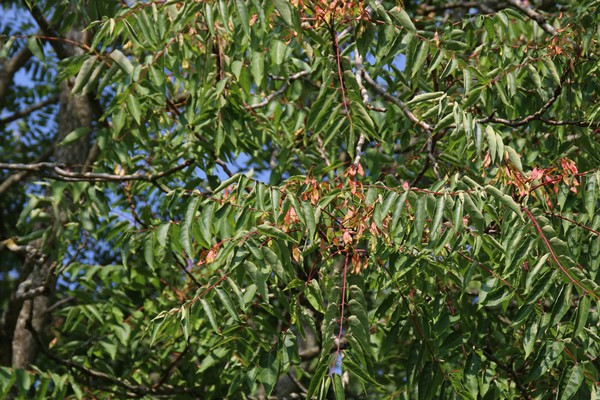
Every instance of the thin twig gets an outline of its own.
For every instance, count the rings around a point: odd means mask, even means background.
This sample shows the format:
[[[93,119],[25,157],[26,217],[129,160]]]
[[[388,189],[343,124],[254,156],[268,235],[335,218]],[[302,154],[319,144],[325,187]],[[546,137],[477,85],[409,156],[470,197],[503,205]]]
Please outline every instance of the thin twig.
[[[548,250],[552,259],[554,260],[558,267],[565,276],[576,286],[583,290],[583,295],[589,294],[591,296],[596,300],[600,299],[599,295],[593,291],[589,291],[588,289],[584,287],[582,283],[578,281],[570,275],[566,267],[562,265],[550,242],[545,235],[541,227],[531,211],[525,207],[521,205],[521,210],[526,213],[529,218],[532,222],[535,228],[538,233],[540,238]]]
[[[398,106],[409,120],[422,129],[427,132],[433,132],[433,127],[424,121],[420,120],[410,109],[403,101],[394,96],[389,93],[382,87],[374,81],[366,71],[363,71],[363,77],[366,82],[370,86],[378,93],[388,101]]]
[[[362,73],[364,69],[363,66],[363,60],[361,56],[358,51],[355,51],[355,64],[357,71],[355,75],[356,79],[360,92],[363,103],[367,108],[370,103],[370,101],[368,92],[363,84]],[[366,141],[366,137],[362,131],[355,147],[355,156],[353,164],[358,165],[361,159],[363,147]]]
[[[331,162],[325,152],[324,148],[324,144],[319,134],[316,135],[316,136],[318,147],[317,145],[317,150],[325,162],[326,166],[331,166]]]
[[[560,80],[560,84],[555,88],[552,96],[542,107],[532,114],[517,120],[508,120],[503,118],[499,118],[492,115],[482,119],[481,119],[476,122],[483,123],[487,123],[489,122],[498,123],[509,126],[514,127],[522,126],[527,124],[532,121],[541,119],[541,115],[545,113],[556,101],[562,92],[562,88],[564,84],[569,73],[569,69],[566,68]]]
[[[301,78],[310,74],[312,71],[301,71],[291,75],[286,78],[286,82],[279,89],[267,96],[261,102],[252,105],[248,105],[248,108],[253,110],[267,106],[270,102],[272,100],[276,97],[283,94],[287,89],[289,87],[289,83],[293,81]]]

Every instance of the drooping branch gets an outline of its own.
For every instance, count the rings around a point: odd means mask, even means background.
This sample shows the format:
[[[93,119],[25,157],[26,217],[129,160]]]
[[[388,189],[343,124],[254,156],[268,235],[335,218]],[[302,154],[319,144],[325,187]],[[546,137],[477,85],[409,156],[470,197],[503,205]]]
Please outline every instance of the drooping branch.
[[[551,257],[558,267],[568,280],[578,287],[583,291],[584,295],[588,295],[592,296],[596,300],[600,299],[600,296],[595,292],[588,289],[579,281],[572,276],[568,271],[566,267],[562,264],[554,250],[549,240],[543,232],[542,228],[533,214],[528,208],[522,206],[521,210],[526,213],[538,233],[540,238],[548,250]]]

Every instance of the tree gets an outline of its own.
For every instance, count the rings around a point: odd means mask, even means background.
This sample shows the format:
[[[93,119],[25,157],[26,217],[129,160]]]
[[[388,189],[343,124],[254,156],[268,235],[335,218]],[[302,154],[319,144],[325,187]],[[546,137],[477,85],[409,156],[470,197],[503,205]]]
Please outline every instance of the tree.
[[[277,398],[590,398],[597,395],[599,376],[598,287],[600,259],[599,172],[599,1],[406,2],[341,0],[241,1],[64,2],[48,0],[1,6],[18,17],[3,24],[0,84],[2,142],[0,146],[2,316],[1,393],[10,397]],[[16,78],[22,69],[33,85]]]

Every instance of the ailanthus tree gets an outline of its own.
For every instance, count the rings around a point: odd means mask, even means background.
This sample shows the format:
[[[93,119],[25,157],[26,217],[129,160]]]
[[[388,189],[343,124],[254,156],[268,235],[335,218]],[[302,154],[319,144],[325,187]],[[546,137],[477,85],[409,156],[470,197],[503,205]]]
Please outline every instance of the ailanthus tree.
[[[390,1],[324,0],[149,1],[145,2],[29,0],[2,4],[2,49],[0,56],[0,167],[1,341],[0,394],[14,398],[350,398],[526,398],[593,398],[598,395],[600,337],[598,332],[600,133],[600,1]]]

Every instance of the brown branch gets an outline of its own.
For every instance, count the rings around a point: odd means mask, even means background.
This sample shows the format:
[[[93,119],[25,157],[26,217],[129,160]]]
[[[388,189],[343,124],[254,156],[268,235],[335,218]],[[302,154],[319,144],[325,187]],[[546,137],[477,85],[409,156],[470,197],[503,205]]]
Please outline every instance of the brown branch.
[[[0,183],[0,195],[7,191],[12,185],[21,181],[26,178],[30,171],[22,171],[8,176],[5,180]],[[53,154],[54,148],[53,146],[49,148],[38,158],[37,163],[43,162],[49,158]]]
[[[47,98],[36,104],[30,106],[22,110],[20,110],[11,115],[0,119],[0,127],[4,126],[14,121],[27,116],[32,113],[43,108],[48,105],[55,103],[59,100],[59,96],[55,95]]]
[[[532,19],[546,32],[552,36],[558,35],[558,30],[546,22],[546,19],[534,9],[525,5],[521,0],[506,0],[508,4],[512,5],[514,7],[522,13],[526,15]]]
[[[532,222],[535,228],[538,233],[540,238],[548,250],[552,259],[553,259],[561,271],[575,286],[579,287],[583,291],[583,295],[589,294],[596,300],[600,299],[600,296],[592,291],[590,291],[584,287],[581,283],[571,276],[566,268],[562,264],[559,260],[550,243],[543,231],[537,220],[533,215],[531,211],[522,205],[520,210],[524,211]]]
[[[116,182],[139,181],[145,181],[154,183],[159,179],[172,174],[194,163],[195,159],[192,158],[175,167],[159,173],[153,174],[144,174],[118,175],[103,173],[73,172],[63,169],[64,165],[55,163],[43,162],[33,164],[5,163],[0,163],[0,169],[9,170],[24,171],[32,173],[35,172],[47,177],[58,180],[74,182],[80,181],[97,182]]]
[[[542,107],[532,114],[517,120],[510,120],[503,118],[496,117],[492,115],[477,121],[477,122],[482,124],[491,122],[506,125],[512,127],[516,127],[525,125],[534,120],[541,120],[544,122],[541,116],[554,104],[562,92],[563,86],[569,73],[569,69],[566,67],[560,80],[560,84],[554,89],[552,97],[548,99]]]
[[[30,9],[30,13],[43,33],[47,36],[55,38],[59,37],[57,32],[50,24],[46,19],[41,10],[37,5],[24,1],[26,7]],[[50,44],[56,53],[59,59],[64,59],[70,56],[70,55],[63,45],[62,42],[54,40],[49,40]],[[29,8],[30,4],[32,6]]]
[[[220,159],[218,157],[215,161],[216,164],[220,166],[229,177],[232,177],[234,174],[228,167],[226,163]]]
[[[424,5],[419,9],[427,13],[431,12],[462,8],[476,8],[486,13],[494,13],[494,10],[480,1],[467,1],[463,2],[456,2],[437,5]]]
[[[566,125],[582,127],[592,127],[596,128],[600,127],[600,122],[577,121],[573,120],[557,120],[547,119],[539,116],[538,120],[546,124],[556,126],[561,126]]]
[[[512,366],[506,365],[499,360],[493,353],[489,348],[485,346],[481,348],[484,354],[488,359],[497,364],[499,368],[507,372],[511,377],[517,388],[521,393],[524,399],[532,399],[528,392],[526,388],[523,384],[517,372],[513,368]]]
[[[31,51],[26,47],[24,47],[8,61],[4,60],[2,61],[0,71],[2,72],[0,75],[0,102],[3,100],[8,90],[13,82],[14,76],[19,69],[23,67],[32,56]]]

